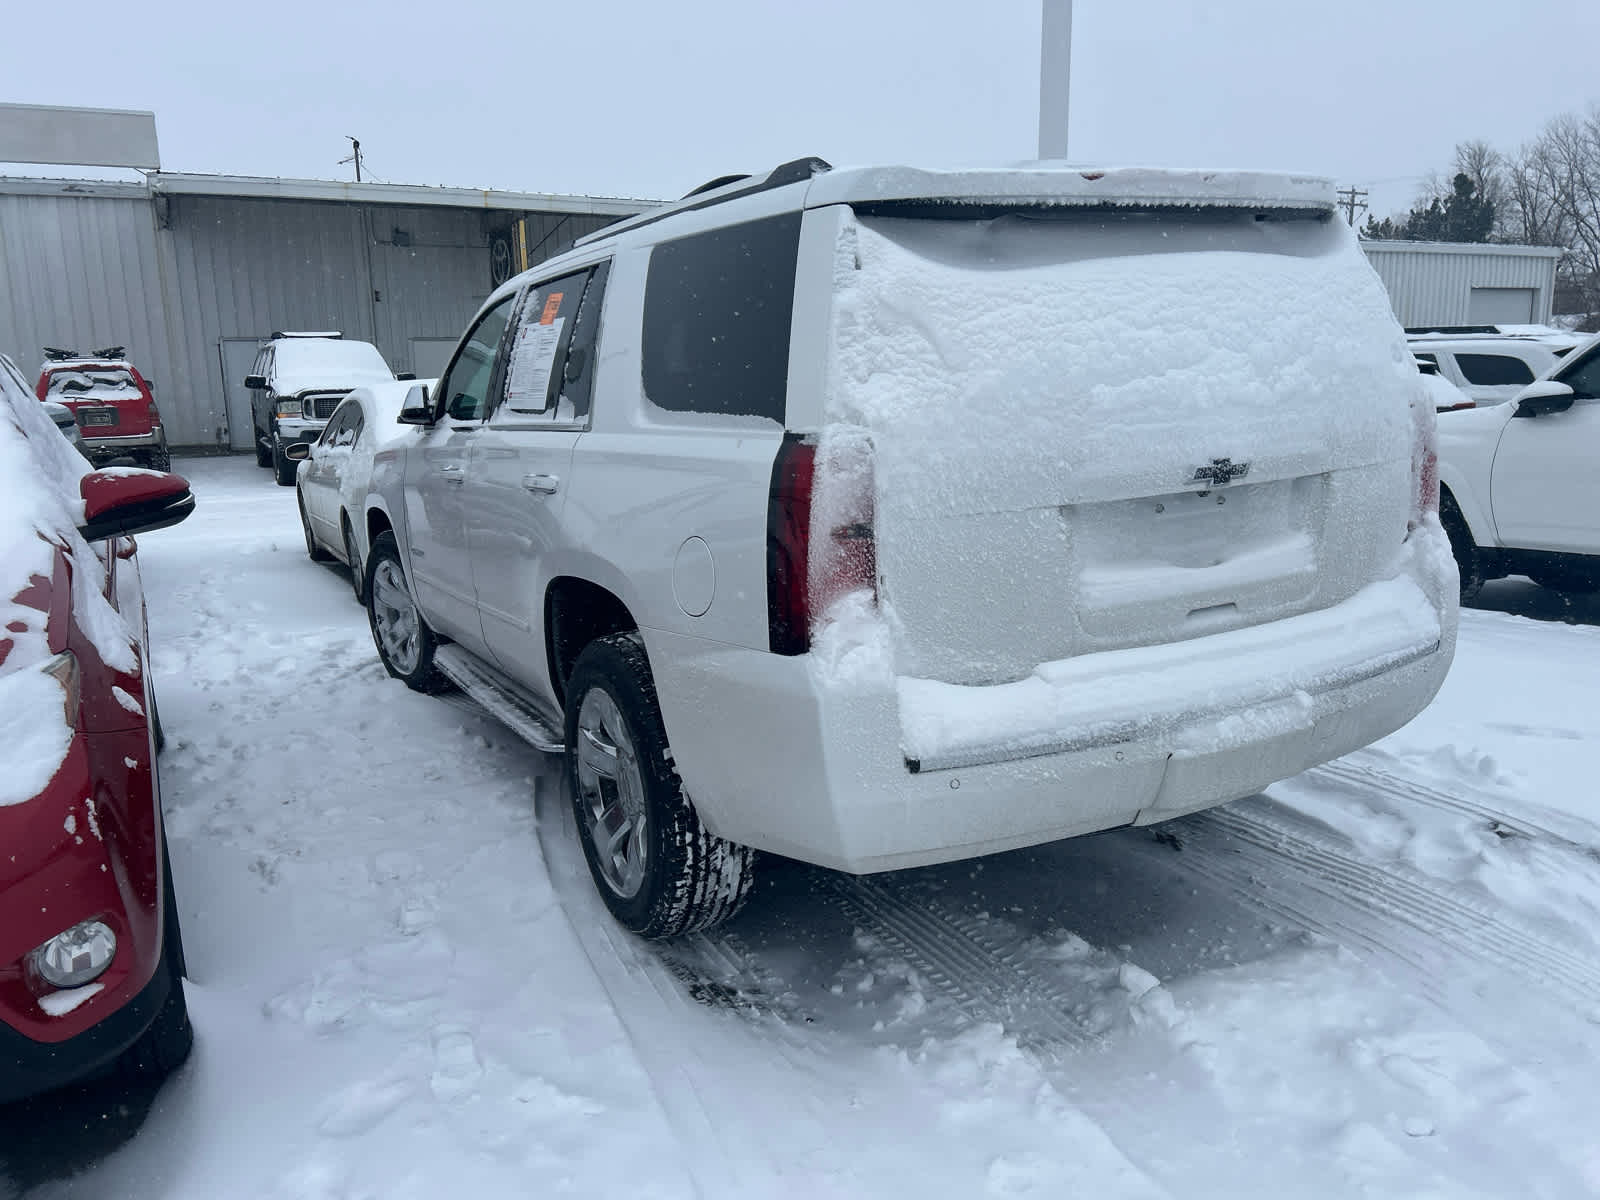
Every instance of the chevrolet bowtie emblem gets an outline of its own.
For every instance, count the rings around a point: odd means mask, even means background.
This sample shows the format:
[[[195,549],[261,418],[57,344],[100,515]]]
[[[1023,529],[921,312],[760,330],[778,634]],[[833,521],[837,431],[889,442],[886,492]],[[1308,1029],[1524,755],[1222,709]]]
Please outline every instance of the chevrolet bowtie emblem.
[[[1247,474],[1250,466],[1249,462],[1235,463],[1228,457],[1212,459],[1210,465],[1196,467],[1189,482],[1206,482],[1221,486],[1243,477]]]

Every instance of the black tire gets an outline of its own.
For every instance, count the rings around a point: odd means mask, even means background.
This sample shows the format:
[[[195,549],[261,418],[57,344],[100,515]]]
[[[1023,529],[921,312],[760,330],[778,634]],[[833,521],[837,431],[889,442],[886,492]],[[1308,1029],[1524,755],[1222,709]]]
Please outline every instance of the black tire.
[[[162,956],[156,970],[168,972],[169,995],[152,1024],[118,1059],[118,1070],[123,1076],[142,1077],[166,1076],[189,1057],[193,1042],[193,1029],[189,1018],[183,984],[186,973],[186,965],[164,830],[161,839],[164,909]]]
[[[1447,491],[1440,497],[1440,519],[1448,537],[1453,555],[1457,563],[1460,577],[1460,602],[1467,605],[1480,593],[1485,581],[1483,557],[1453,497]]]
[[[308,557],[314,562],[326,562],[332,559],[333,555],[316,540],[303,499],[297,492],[297,501]]]
[[[146,458],[146,465],[148,469],[165,472],[170,471],[171,467],[171,459],[170,450],[164,445],[149,452]]]
[[[273,467],[273,459],[270,451],[265,444],[267,437],[259,428],[253,428],[254,442],[257,465],[263,468]]]
[[[366,602],[365,577],[364,565],[360,561],[351,524],[347,513],[341,515],[341,531],[347,564],[350,570],[353,592],[357,603],[364,606]]]
[[[731,918],[745,903],[754,881],[756,852],[711,834],[701,823],[674,768],[645,651],[638,634],[620,634],[592,641],[578,657],[568,686],[565,728],[566,776],[583,848],[596,888],[618,922],[644,938],[663,939],[712,926]],[[596,809],[610,797],[607,810],[629,816],[628,843],[637,836],[639,877],[631,889],[608,878],[595,837]],[[624,789],[607,790],[593,779],[587,787],[580,775],[580,738],[608,764],[625,764],[641,787],[643,835],[637,833],[637,818],[624,812]],[[593,734],[596,713],[613,713],[620,719],[631,753],[614,731],[603,726],[593,742],[579,728]],[[613,855],[611,874],[621,873]]]
[[[283,445],[275,438],[272,447],[272,465],[276,481],[279,486],[295,486],[298,463],[285,457]]]
[[[446,690],[450,683],[434,666],[437,637],[426,624],[412,594],[401,563],[396,540],[392,532],[384,531],[374,540],[369,556],[365,583],[369,624],[380,659],[388,673],[416,691],[429,694]],[[415,641],[414,656],[410,653],[396,654],[387,646],[383,628],[389,607],[380,595],[379,575],[391,569],[386,564],[393,565],[388,586],[401,588],[415,618]]]

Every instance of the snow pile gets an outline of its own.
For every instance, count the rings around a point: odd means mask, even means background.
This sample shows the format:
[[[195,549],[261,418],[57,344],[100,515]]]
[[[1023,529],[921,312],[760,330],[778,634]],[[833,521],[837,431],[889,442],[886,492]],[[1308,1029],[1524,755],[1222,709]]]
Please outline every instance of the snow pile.
[[[285,338],[274,341],[274,388],[281,395],[319,388],[334,388],[370,382],[393,382],[394,374],[375,346],[368,342],[315,338]]]

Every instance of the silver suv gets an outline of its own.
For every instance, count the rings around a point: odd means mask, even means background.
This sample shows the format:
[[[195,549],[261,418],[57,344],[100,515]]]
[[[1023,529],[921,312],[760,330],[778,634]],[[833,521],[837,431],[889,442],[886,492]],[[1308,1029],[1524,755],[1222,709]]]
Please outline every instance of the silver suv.
[[[385,668],[419,691],[459,685],[540,748],[562,754],[594,883],[619,921],[645,936],[668,936],[725,918],[746,898],[760,849],[858,874],[946,861],[1189,812],[1242,796],[1393,731],[1433,697],[1454,653],[1457,577],[1437,514],[1432,408],[1385,298],[1323,180],[1253,174],[1023,169],[945,173],[902,168],[835,170],[805,159],[756,178],[738,177],[606,230],[496,290],[474,320],[435,389],[415,389],[400,420],[417,428],[379,451],[367,507],[369,620]]]

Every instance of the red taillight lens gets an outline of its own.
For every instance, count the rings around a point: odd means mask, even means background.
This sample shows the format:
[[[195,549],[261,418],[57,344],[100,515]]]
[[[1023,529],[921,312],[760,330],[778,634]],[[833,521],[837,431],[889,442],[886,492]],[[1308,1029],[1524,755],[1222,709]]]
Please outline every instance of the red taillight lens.
[[[1440,507],[1440,490],[1438,473],[1436,413],[1426,394],[1422,394],[1419,399],[1413,400],[1411,411],[1413,427],[1412,442],[1412,479],[1414,487],[1412,509],[1408,523],[1408,533],[1419,526],[1429,514],[1437,515]]]
[[[810,609],[809,596],[809,554],[812,493],[817,447],[788,434],[775,459],[769,496],[769,517],[767,541],[769,632],[770,649],[774,654],[795,655],[805,653],[809,646]]]
[[[876,599],[877,582],[874,483],[870,442],[845,436],[832,439],[820,452],[816,445],[789,434],[775,459],[769,501],[768,558],[769,638],[771,652],[793,656],[809,650],[812,630],[840,597],[865,589]]]
[[[157,404],[152,400],[148,406],[147,413],[149,421],[153,424],[159,424],[161,419]]]

